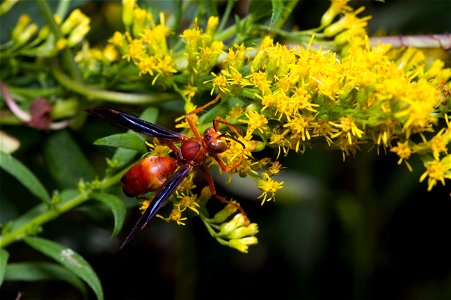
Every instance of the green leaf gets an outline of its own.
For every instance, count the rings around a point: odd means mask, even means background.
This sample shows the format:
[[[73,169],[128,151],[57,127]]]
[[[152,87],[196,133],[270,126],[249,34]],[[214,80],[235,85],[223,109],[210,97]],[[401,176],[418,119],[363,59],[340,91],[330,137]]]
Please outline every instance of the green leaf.
[[[28,281],[51,280],[59,280],[64,281],[70,284],[79,290],[80,290],[85,299],[87,296],[87,292],[86,287],[84,284],[75,274],[64,267],[54,263],[30,262],[24,262],[22,263],[13,263],[6,266],[5,280],[14,281]]]
[[[154,123],[157,121],[158,114],[159,112],[157,108],[153,107],[148,107],[150,108],[145,109],[141,115],[140,118],[149,122]]]
[[[28,168],[19,161],[12,156],[1,151],[0,152],[0,167],[13,176],[23,184],[32,194],[36,196],[41,200],[46,203],[50,203],[49,195],[44,187],[41,183]]]
[[[135,158],[137,153],[139,153],[135,150],[133,150],[122,148],[118,148],[115,152],[112,158],[112,160],[117,162],[117,163],[114,168],[123,168]]]
[[[97,140],[93,143],[96,145],[115,147],[128,149],[135,150],[142,153],[148,152],[143,138],[136,134],[129,132],[125,133],[115,134],[108,136],[104,137]]]
[[[285,7],[284,1],[278,0],[272,0],[272,12],[271,16],[270,25],[268,26],[272,27],[282,18]]]
[[[271,14],[272,9],[271,4],[271,2],[266,0],[265,1],[257,0],[252,0],[250,4],[249,11],[252,15],[254,20],[256,21],[260,21],[262,19],[268,18]]]
[[[28,223],[33,219],[51,209],[49,205],[42,203],[37,205],[16,219],[11,223],[11,230],[14,230]],[[75,197],[79,194],[79,191],[75,189],[68,189],[60,191],[59,196],[60,200],[59,205]]]
[[[8,261],[9,255],[9,253],[5,250],[0,248],[0,288],[2,284],[4,279],[6,266]]]
[[[53,259],[87,283],[93,290],[99,300],[103,300],[104,296],[100,281],[93,269],[85,259],[71,249],[65,246],[46,239],[35,237],[28,237],[24,239],[29,246]]]
[[[44,156],[46,160],[49,171],[52,176],[61,188],[67,188],[76,186],[79,180],[82,179],[87,181],[92,180],[96,177],[94,170],[72,137],[66,129],[53,134],[44,142]]]
[[[122,227],[125,219],[126,213],[126,208],[122,200],[116,196],[111,194],[103,193],[93,193],[92,196],[93,199],[100,201],[110,208],[114,216],[114,227],[112,235],[114,236],[118,234]]]
[[[138,151],[126,148],[118,148],[113,155],[112,159],[117,162],[114,168],[121,168],[125,166],[133,160],[138,152],[143,153],[142,145],[137,147],[139,147]],[[140,118],[149,122],[154,123],[156,122],[158,115],[158,109],[153,107],[149,107],[141,114]],[[143,151],[145,152],[148,150],[146,149]],[[132,131],[127,131],[130,132]]]
[[[35,206],[31,209],[13,221],[11,225],[11,230],[14,230],[28,223],[28,222],[36,217],[41,214],[49,210],[49,205],[42,203],[40,204]]]

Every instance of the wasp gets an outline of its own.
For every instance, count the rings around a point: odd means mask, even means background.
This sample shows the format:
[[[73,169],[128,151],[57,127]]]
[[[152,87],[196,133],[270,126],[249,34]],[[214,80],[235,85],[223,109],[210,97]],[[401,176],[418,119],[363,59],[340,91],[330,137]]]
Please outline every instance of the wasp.
[[[206,129],[201,136],[194,121],[194,115],[220,100],[220,94],[216,98],[203,106],[193,110],[186,115],[186,120],[194,136],[189,136],[146,121],[116,109],[101,107],[87,109],[88,113],[122,127],[150,137],[156,138],[163,144],[168,146],[176,155],[176,159],[163,156],[149,156],[136,163],[121,179],[122,186],[125,194],[130,197],[142,195],[148,192],[155,192],[151,202],[125,239],[120,248],[122,248],[144,229],[148,223],[158,212],[186,177],[196,168],[202,170],[205,175],[208,184],[213,196],[223,202],[228,202],[225,198],[217,195],[212,177],[205,164],[208,157],[215,159],[223,171],[230,172],[238,167],[243,156],[232,166],[227,166],[218,156],[228,149],[227,139],[233,140],[241,144],[244,149],[244,144],[227,133],[223,134],[219,130],[220,123],[226,125],[234,134],[241,136],[240,130],[219,116],[213,120],[213,126]]]

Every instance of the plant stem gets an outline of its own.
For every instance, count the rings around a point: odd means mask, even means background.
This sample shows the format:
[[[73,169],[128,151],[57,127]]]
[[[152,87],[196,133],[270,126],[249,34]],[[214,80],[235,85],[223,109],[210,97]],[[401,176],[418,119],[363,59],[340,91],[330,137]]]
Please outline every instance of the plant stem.
[[[85,85],[71,79],[67,76],[59,69],[56,67],[52,68],[54,76],[59,83],[68,89],[74,92],[81,94],[85,96],[90,100],[103,100],[116,103],[127,104],[145,104],[165,102],[166,101],[176,99],[176,94],[172,93],[157,93],[153,95],[147,94],[136,94],[119,92],[100,89]]]
[[[59,40],[63,38],[63,36],[57,24],[56,23],[50,8],[46,0],[38,0],[37,3],[42,13],[45,18],[50,29],[55,36],[56,40]],[[63,60],[64,64],[72,78],[76,80],[81,82],[82,78],[79,70],[76,65],[72,55],[71,50],[66,47],[62,52]]]
[[[230,38],[236,33],[237,29],[237,23],[234,24],[223,31],[219,32],[220,33],[215,34],[215,39],[224,41]],[[241,19],[240,23],[243,24],[244,24],[253,16],[251,15],[250,15],[246,17],[242,19]]]
[[[280,29],[285,24],[287,20],[291,15],[294,8],[298,2],[298,0],[290,0],[283,10],[282,17],[274,24],[273,28],[276,29]]]
[[[410,35],[388,36],[374,37],[370,38],[370,42],[372,46],[382,44],[390,44],[396,48],[406,47],[425,48],[441,48],[445,50],[451,49],[451,34],[430,34],[426,35]]]
[[[25,237],[36,228],[45,223],[53,219],[63,213],[79,205],[89,199],[90,192],[85,192],[79,194],[71,199],[58,206],[47,211],[39,215],[32,219],[28,222],[15,230],[11,231],[0,237],[0,249],[14,242],[21,240]]]
[[[217,30],[219,32],[221,32],[226,24],[229,17],[232,9],[234,5],[235,1],[236,0],[227,0],[227,4],[226,9],[224,13],[221,18],[221,22]]]
[[[52,96],[58,94],[59,94],[64,90],[59,87],[49,88],[43,88],[35,89],[27,88],[15,87],[8,85],[8,88],[12,95],[13,94],[18,94],[30,97],[35,97],[33,98],[39,97],[43,97]]]
[[[70,199],[61,203],[55,207],[48,210],[40,214],[23,225],[12,231],[0,236],[0,249],[10,244],[21,240],[32,233],[36,227],[38,228],[45,223],[74,208],[80,205],[91,198],[92,193],[99,189],[102,190],[108,188],[117,183],[122,176],[129,170],[126,168],[110,177],[105,178],[96,189],[86,189]]]

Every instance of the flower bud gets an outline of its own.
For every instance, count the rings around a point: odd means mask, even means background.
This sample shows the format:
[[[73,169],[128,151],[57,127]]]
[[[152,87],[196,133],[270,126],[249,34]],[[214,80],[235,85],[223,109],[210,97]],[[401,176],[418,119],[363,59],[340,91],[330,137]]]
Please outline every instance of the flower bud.
[[[88,22],[89,24],[89,20],[79,9],[75,9],[68,17],[63,23],[60,28],[62,34],[65,35],[69,34],[70,32],[75,30],[79,25],[80,24]]]
[[[253,236],[257,234],[258,232],[258,225],[255,223],[251,223],[250,225],[246,226],[240,227],[236,229],[230,234],[227,236],[231,239],[239,239],[248,236]]]
[[[89,23],[83,23],[76,27],[70,34],[68,40],[68,44],[69,46],[73,46],[77,44],[82,41],[90,29],[90,27]]]
[[[215,32],[219,22],[219,18],[214,16],[211,16],[208,20],[207,26],[206,29],[206,34],[213,36]]]
[[[240,251],[240,252],[247,253],[249,244],[250,245],[254,245],[258,243],[258,241],[256,237],[247,237],[245,238],[232,240],[228,243],[230,247],[234,248]]]
[[[231,233],[237,228],[244,225],[246,221],[243,215],[241,214],[236,214],[232,220],[226,223],[221,224],[220,229],[220,233],[219,231],[218,235],[223,236],[227,236]]]
[[[28,15],[24,14],[20,16],[18,21],[12,32],[12,40],[16,42],[18,41],[20,36],[24,30],[26,26],[30,23],[31,19]]]
[[[128,31],[128,29],[131,25],[133,23],[134,11],[136,0],[123,0],[123,4],[122,6],[123,10],[122,15],[122,20],[125,27]]]
[[[332,24],[331,23],[335,17],[337,15],[335,11],[333,11],[330,7],[323,15],[321,19],[321,26],[326,26],[330,24]]]
[[[20,35],[17,40],[17,44],[22,45],[27,43],[35,34],[38,30],[38,25],[34,23],[28,25],[25,29]]]
[[[42,27],[38,34],[38,38],[39,40],[43,40],[43,39],[47,38],[50,32],[49,27],[47,26],[43,26],[45,27]]]
[[[65,48],[68,44],[68,40],[64,38],[63,39],[59,39],[56,43],[56,49],[61,50]]]
[[[222,209],[222,210],[215,214],[213,218],[212,217],[211,222],[216,223],[222,223],[229,217],[234,213],[235,213],[237,209],[236,205],[228,204]]]
[[[37,32],[38,28],[37,24],[34,23],[30,24],[31,18],[27,15],[23,14],[25,15],[21,15],[15,27],[12,32],[12,40],[16,43],[20,45],[26,44],[36,32]]]
[[[341,45],[348,44],[350,39],[350,34],[349,30],[346,30],[342,32],[335,36],[334,41],[337,45]]]
[[[151,17],[151,14],[148,14],[146,10],[143,9],[138,7],[133,10],[133,21],[132,32],[135,37],[140,36],[143,31],[146,27],[146,23],[148,18]],[[150,22],[153,23],[153,21]]]
[[[324,31],[324,36],[327,37],[331,37],[336,35],[346,28],[345,27],[346,23],[345,18],[341,18],[341,19],[327,27]]]
[[[0,5],[0,15],[2,15],[6,13],[11,10],[11,8],[19,1],[17,0],[4,0]]]

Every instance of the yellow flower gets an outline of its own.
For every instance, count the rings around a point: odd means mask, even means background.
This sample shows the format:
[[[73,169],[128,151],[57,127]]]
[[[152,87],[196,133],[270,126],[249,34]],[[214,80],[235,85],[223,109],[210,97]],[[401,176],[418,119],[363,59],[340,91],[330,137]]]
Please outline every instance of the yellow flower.
[[[369,16],[360,18],[356,16],[363,11],[365,7],[361,7],[354,11],[345,12],[342,18],[340,18],[337,22],[333,23],[327,27],[324,31],[324,35],[327,37],[332,37],[347,29],[356,30],[363,28],[364,29],[367,25],[367,21],[372,18]]]
[[[260,114],[255,111],[251,110],[247,112],[246,111],[245,115],[247,118],[247,120],[243,120],[240,122],[249,124],[248,125],[245,139],[250,139],[253,132],[257,130],[262,134],[269,128],[267,127],[268,121],[265,116]]]
[[[102,56],[109,62],[112,62],[117,60],[118,58],[118,53],[116,49],[113,45],[109,44],[108,46],[107,44],[103,50]]]
[[[142,59],[142,58],[145,54],[145,48],[143,43],[142,40],[136,39],[134,39],[130,41],[128,48],[127,54],[126,54],[122,57],[128,60],[126,61],[130,61],[132,59]]]
[[[390,150],[391,152],[395,152],[400,158],[398,161],[398,165],[402,163],[402,161],[405,161],[407,168],[408,166],[409,171],[412,171],[412,167],[410,165],[407,161],[410,157],[412,152],[412,150],[409,145],[409,141],[408,140],[402,143],[400,142],[397,142],[397,146],[391,148]]]
[[[286,136],[289,132],[289,130],[286,130],[286,131],[282,133],[278,133],[276,132],[272,134],[271,133],[270,141],[270,145],[276,145],[278,148],[278,153],[276,159],[278,159],[281,153],[282,150],[284,154],[285,157],[288,153],[289,147],[289,142]]]
[[[133,20],[133,11],[136,4],[136,0],[123,0],[122,11],[122,20],[126,28],[127,28],[132,24]]]
[[[125,41],[125,38],[123,34],[117,31],[113,34],[113,35],[108,41],[115,46],[120,47],[122,46]]]
[[[275,200],[275,193],[283,187],[284,182],[278,182],[272,179],[266,173],[262,173],[264,178],[258,181],[257,183],[257,187],[264,192],[257,198],[262,198],[261,206],[262,205],[268,201]]]
[[[184,221],[188,220],[187,219],[187,217],[182,217],[182,213],[179,210],[175,209],[174,209],[167,218],[159,214],[155,215],[158,217],[162,219],[167,222],[175,221],[178,225],[186,225]]]
[[[246,253],[248,252],[248,246],[250,245],[254,245],[258,244],[258,240],[256,237],[252,236],[251,237],[247,237],[239,239],[231,240],[228,245],[229,246],[238,250],[241,252]]]
[[[297,137],[300,136],[301,141],[309,140],[310,138],[309,130],[311,121],[312,121],[312,118],[310,117],[299,115],[291,120],[291,121],[287,122],[283,127],[289,128],[292,134],[293,135]],[[295,150],[298,151],[298,145]]]
[[[177,191],[176,194],[178,201],[175,205],[180,212],[187,210],[185,209],[189,209],[199,215],[199,210],[198,212],[199,205],[197,202],[197,196],[190,191],[186,193],[184,192],[178,193]]]
[[[446,154],[448,153],[447,143],[448,144],[451,138],[451,134],[444,128],[438,132],[429,142],[430,149],[431,149],[435,160],[438,160],[441,152],[442,152]]]
[[[140,72],[139,74],[141,75],[146,74],[154,75],[154,70],[157,69],[157,60],[155,56],[145,56],[143,54],[140,58],[138,63],[137,64],[138,68]]]
[[[222,74],[218,75],[212,73],[210,74],[214,77],[211,81],[213,84],[213,86],[210,94],[213,95],[214,91],[216,88],[220,90],[223,93],[227,92],[228,94],[230,91],[228,88],[228,84],[226,76]]]
[[[265,95],[270,92],[270,87],[269,82],[267,79],[267,74],[268,73],[259,71],[260,72],[252,72],[252,74],[250,76],[250,82],[260,90],[262,95]]]
[[[139,209],[141,212],[142,215],[150,204],[151,203],[151,199],[145,199],[147,200],[143,200],[140,205]]]
[[[441,160],[442,161],[436,160],[428,161],[424,163],[426,170],[420,177],[420,183],[428,176],[428,191],[432,190],[432,189],[436,184],[438,180],[445,186],[445,179],[451,179],[451,155],[448,156]]]
[[[213,36],[217,27],[219,23],[219,18],[216,16],[210,16],[207,23],[206,30],[206,34],[212,36]]]
[[[348,139],[349,145],[353,144],[352,143],[352,136],[354,136],[358,138],[361,138],[363,133],[365,133],[360,129],[359,129],[355,123],[351,118],[347,117],[342,117],[339,124],[332,122],[328,122],[331,124],[336,127],[340,129],[341,131],[332,135],[331,137],[334,138],[344,133]]]
[[[331,0],[331,4],[329,8],[323,15],[321,19],[321,26],[325,26],[329,25],[338,14],[345,11],[352,11],[352,8],[346,5],[349,1],[350,0]]]

